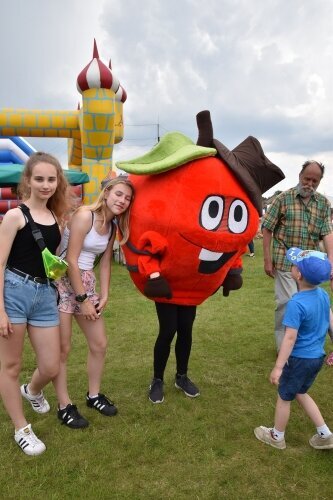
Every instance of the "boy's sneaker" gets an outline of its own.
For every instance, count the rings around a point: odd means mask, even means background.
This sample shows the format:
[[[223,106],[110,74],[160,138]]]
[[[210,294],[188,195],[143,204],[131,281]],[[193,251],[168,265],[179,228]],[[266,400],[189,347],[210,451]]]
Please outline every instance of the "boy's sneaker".
[[[31,425],[32,424],[28,424],[27,426],[15,432],[14,437],[16,442],[25,454],[30,455],[38,455],[42,453],[46,450],[46,446],[42,441],[38,439],[32,430]]]
[[[164,383],[162,379],[157,378],[153,378],[153,379],[149,388],[149,392],[148,396],[150,401],[155,404],[162,403],[164,400],[163,387]]]
[[[64,409],[58,409],[57,413],[58,417],[62,422],[62,424],[66,425],[71,428],[76,429],[88,427],[89,423],[77,410],[77,406],[72,404],[68,404]]]
[[[50,406],[46,399],[45,398],[42,391],[38,394],[37,395],[33,395],[29,394],[28,389],[28,384],[23,384],[20,388],[22,396],[31,403],[31,405],[34,411],[41,414],[46,413],[50,410]]]
[[[313,448],[318,449],[332,449],[333,447],[333,434],[329,435],[328,437],[324,438],[320,436],[316,433],[311,439],[310,437],[309,443]]]
[[[113,402],[108,399],[104,394],[99,393],[97,397],[93,398],[89,398],[89,393],[87,393],[86,399],[86,403],[88,407],[93,408],[100,412],[102,414],[106,416],[113,416],[117,414],[117,409]]]
[[[273,429],[262,426],[261,426],[254,429],[254,433],[257,439],[263,442],[264,443],[268,444],[275,448],[280,449],[285,449],[286,447],[286,443],[284,438],[280,440],[276,440],[273,436],[272,430]]]
[[[188,378],[186,374],[180,375],[176,374],[175,381],[175,386],[177,389],[181,389],[188,396],[194,398],[200,395],[199,389],[198,389],[192,381]]]

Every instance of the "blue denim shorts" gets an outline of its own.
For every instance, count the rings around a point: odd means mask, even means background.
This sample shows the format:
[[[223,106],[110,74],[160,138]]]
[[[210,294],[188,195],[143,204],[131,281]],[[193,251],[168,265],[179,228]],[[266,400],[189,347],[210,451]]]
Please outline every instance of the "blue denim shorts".
[[[313,383],[323,364],[325,356],[318,358],[309,359],[307,358],[299,358],[290,356],[283,370],[279,383],[278,392],[282,400],[286,401],[290,401],[294,400],[297,394],[305,394]]]
[[[51,327],[59,325],[59,315],[57,305],[57,292],[55,288],[49,284],[42,284],[29,280],[27,276],[25,277],[20,276],[6,268],[4,276],[4,302],[5,310],[11,323],[16,324],[26,323],[33,326],[42,327]]]

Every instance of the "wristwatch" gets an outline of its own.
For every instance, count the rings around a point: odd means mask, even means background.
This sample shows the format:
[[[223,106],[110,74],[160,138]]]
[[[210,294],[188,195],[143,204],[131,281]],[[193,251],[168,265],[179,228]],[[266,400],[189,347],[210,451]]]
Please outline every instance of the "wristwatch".
[[[82,294],[76,295],[75,300],[80,303],[83,303],[88,297],[86,293]]]

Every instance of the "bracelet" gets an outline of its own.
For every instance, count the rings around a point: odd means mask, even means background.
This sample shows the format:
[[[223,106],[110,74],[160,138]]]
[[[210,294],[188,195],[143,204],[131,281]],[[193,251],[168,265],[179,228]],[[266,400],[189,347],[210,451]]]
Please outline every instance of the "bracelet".
[[[80,303],[83,303],[88,297],[86,293],[82,294],[79,294],[75,296],[75,300]]]

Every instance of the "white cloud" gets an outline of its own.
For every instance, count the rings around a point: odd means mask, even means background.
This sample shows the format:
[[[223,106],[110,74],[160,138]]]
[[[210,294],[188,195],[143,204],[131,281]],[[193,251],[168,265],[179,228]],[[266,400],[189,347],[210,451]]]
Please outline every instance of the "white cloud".
[[[0,58],[2,80],[0,90],[0,107],[20,107],[48,109],[75,109],[80,98],[76,88],[76,77],[92,57],[93,37],[97,39],[100,56],[106,61],[111,57],[113,70],[128,93],[128,99],[124,107],[125,137],[123,143],[115,147],[115,157],[130,158],[135,150],[146,151],[156,142],[158,120],[161,126],[160,131],[179,130],[196,140],[195,114],[204,108],[211,111],[215,136],[231,149],[249,135],[257,136],[287,175],[283,185],[290,187],[296,180],[301,163],[310,157],[321,160],[329,166],[321,185],[328,191],[333,184],[328,172],[333,160],[333,73],[331,64],[333,53],[333,3],[324,0],[294,0],[290,3],[279,0],[197,0],[122,0],[78,0],[49,2],[14,0],[6,5],[6,16],[2,15],[0,22],[0,41],[3,49]],[[67,143],[58,141],[54,153],[65,156]],[[130,125],[151,124],[145,128]]]

